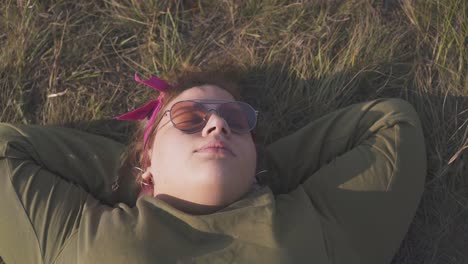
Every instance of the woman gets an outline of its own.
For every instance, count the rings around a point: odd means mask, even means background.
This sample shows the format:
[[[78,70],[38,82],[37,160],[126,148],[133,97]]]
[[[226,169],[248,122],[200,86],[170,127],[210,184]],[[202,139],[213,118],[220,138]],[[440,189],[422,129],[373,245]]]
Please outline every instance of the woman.
[[[268,146],[262,156],[257,156],[253,134],[257,114],[249,105],[239,103],[234,84],[212,75],[189,73],[174,79],[172,86],[156,78],[141,82],[161,91],[160,96],[143,107],[124,115],[120,119],[143,119],[134,141],[127,150],[120,173],[134,168],[136,179],[144,186],[140,189],[131,177],[121,176],[112,190],[113,176],[119,167],[117,159],[124,147],[109,139],[69,129],[60,128],[3,124],[0,128],[0,212],[0,254],[7,263],[302,263],[389,263],[405,234],[417,207],[423,188],[426,166],[424,141],[419,120],[412,106],[399,99],[381,99],[350,106],[331,113]],[[260,160],[265,160],[265,169],[258,166]]]

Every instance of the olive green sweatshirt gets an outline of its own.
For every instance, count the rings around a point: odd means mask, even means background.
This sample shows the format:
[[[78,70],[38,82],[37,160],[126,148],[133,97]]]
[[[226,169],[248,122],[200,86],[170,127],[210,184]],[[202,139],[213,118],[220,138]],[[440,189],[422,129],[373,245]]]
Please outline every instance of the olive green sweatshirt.
[[[107,138],[66,128],[0,123],[0,255],[6,263],[263,263],[389,263],[397,250],[414,215],[423,189],[426,166],[424,140],[419,119],[411,105],[399,99],[380,99],[369,102],[353,105],[326,115],[288,136],[280,139],[267,147],[266,156],[268,172],[263,175],[264,186],[249,193],[236,202],[212,214],[200,215],[187,214],[154,197],[144,196],[137,198],[133,181],[129,181],[116,192],[112,191],[112,184],[119,169],[119,157],[124,149],[123,145]]]

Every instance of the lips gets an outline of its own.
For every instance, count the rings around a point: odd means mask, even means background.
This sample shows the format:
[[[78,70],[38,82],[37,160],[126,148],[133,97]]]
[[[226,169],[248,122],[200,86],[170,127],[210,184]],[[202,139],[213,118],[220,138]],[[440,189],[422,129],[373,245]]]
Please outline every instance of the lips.
[[[222,141],[216,140],[217,141],[213,141],[209,142],[196,150],[195,152],[201,152],[213,150],[224,150],[235,156],[234,152],[229,147],[226,143]]]

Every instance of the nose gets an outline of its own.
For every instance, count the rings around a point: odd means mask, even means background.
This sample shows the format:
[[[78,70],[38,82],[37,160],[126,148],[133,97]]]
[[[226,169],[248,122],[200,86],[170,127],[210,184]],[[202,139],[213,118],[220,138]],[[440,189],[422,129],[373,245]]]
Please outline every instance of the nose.
[[[224,136],[228,136],[232,133],[231,132],[230,128],[226,121],[214,111],[210,111],[205,118],[209,119],[208,120],[205,126],[202,131],[202,136],[207,136],[213,134],[224,134]]]

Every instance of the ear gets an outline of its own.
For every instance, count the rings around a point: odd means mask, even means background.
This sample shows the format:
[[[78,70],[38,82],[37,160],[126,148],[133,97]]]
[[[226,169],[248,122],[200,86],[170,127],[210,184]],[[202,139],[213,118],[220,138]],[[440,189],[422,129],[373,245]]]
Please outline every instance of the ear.
[[[153,181],[151,172],[148,170],[146,170],[142,175],[142,177],[141,175],[143,181],[148,183]]]
[[[143,195],[147,195],[154,196],[154,184],[151,173],[148,169],[147,171],[142,174],[142,183],[143,183],[139,194],[138,197],[142,196]]]

